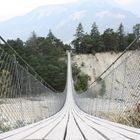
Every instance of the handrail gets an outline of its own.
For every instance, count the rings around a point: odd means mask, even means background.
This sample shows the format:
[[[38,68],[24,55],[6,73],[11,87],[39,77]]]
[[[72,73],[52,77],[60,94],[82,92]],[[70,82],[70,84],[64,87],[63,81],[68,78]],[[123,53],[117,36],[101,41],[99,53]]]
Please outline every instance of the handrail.
[[[37,77],[40,78],[41,82],[45,83],[46,86],[52,90],[52,91],[57,92],[54,88],[50,85],[37,73],[25,60],[13,49],[11,45],[7,42],[0,36],[0,38],[4,44],[5,43],[13,52],[25,65],[33,72],[35,76],[39,76]],[[39,80],[39,79],[38,79],[38,80]]]
[[[104,70],[90,85],[88,86],[90,87],[97,81],[102,77],[100,76],[103,76],[116,62],[125,54],[127,50],[131,48],[131,47],[140,37],[140,35],[136,37],[128,46],[129,47],[125,47],[127,48],[120,54],[122,55],[119,55],[111,65],[107,68],[105,69],[107,70]]]

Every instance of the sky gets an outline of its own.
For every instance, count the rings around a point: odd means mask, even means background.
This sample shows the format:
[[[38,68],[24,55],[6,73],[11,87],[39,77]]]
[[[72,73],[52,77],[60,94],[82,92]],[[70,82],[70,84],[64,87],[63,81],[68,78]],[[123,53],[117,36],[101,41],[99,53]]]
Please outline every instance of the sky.
[[[59,4],[75,2],[88,1],[90,0],[0,0],[0,21],[4,21],[16,16],[21,16],[40,6],[44,5],[53,4]],[[136,15],[140,17],[140,10],[139,6],[140,4],[140,0],[101,0],[107,2],[113,5],[129,11],[130,11]],[[94,1],[99,1],[97,0],[91,0]]]
[[[140,0],[109,0],[107,0],[111,2],[112,1],[112,4],[121,8],[125,10],[127,10],[131,12],[139,17],[140,17]]]
[[[2,21],[6,20],[15,16],[20,16],[25,14],[29,12],[35,8],[36,8],[43,5],[52,4],[62,4],[64,3],[75,2],[79,0],[0,0],[0,21]]]

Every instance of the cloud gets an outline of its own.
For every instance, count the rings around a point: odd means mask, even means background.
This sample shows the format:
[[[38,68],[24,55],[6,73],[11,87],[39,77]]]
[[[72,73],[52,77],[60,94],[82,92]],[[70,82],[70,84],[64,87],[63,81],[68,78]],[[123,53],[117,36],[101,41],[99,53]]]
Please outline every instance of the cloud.
[[[86,10],[80,10],[82,11],[78,11],[70,15],[70,17],[74,20],[78,20],[86,16]]]
[[[116,18],[121,19],[125,19],[126,17],[126,16],[122,14],[118,14],[117,13]]]
[[[65,25],[68,21],[69,20],[64,20],[60,22],[55,28],[55,29],[59,29]]]
[[[106,3],[114,5],[116,8],[116,6],[126,10],[131,11],[131,12],[140,16],[140,10],[139,6],[140,4],[140,0],[100,0],[102,1],[98,0],[0,0],[0,21],[3,21],[16,16],[21,16],[40,6],[44,5],[53,4],[60,4],[69,3],[80,2],[78,3],[85,2],[89,3],[92,2],[99,3],[99,5],[102,4]],[[75,16],[75,20],[77,20],[81,13],[77,13]],[[41,14],[40,17],[42,16]]]
[[[59,4],[70,3],[80,1],[78,0],[0,0],[0,21],[2,21],[6,20],[15,16],[19,16],[23,15],[36,8],[43,5],[54,4]]]
[[[106,11],[97,12],[96,15],[96,17],[101,18],[111,17],[119,19],[125,19],[127,17],[124,15],[119,13],[115,14],[117,13],[113,13],[111,12],[106,10]]]
[[[132,3],[136,0],[114,0],[115,3],[122,5],[127,5]]]
[[[140,6],[140,0],[112,0],[112,4],[113,2],[114,6],[117,6],[121,8],[122,9],[124,9],[133,13],[139,17],[140,17],[140,9],[139,4]]]

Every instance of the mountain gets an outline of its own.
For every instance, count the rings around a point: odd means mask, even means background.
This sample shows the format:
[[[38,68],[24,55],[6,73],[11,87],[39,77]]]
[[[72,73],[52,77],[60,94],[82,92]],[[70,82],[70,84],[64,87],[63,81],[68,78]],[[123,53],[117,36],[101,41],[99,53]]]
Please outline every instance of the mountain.
[[[94,3],[96,2],[89,0],[91,1],[73,3],[69,4],[53,5],[42,6],[37,8],[30,12],[22,16],[12,18],[12,19],[2,22],[0,22],[0,35],[7,39],[9,38],[13,38],[14,39],[19,37],[20,38],[24,40],[26,40],[30,35],[32,31],[34,31],[40,36],[46,36],[50,28],[54,34],[65,42],[68,42],[73,39],[73,36],[75,32],[75,30],[79,22],[82,22],[85,32],[89,32],[91,28],[91,26],[94,21],[96,22],[98,26],[100,31],[103,32],[103,30],[110,27],[116,30],[121,22],[122,22],[125,27],[126,32],[132,30],[133,25],[137,24],[135,23],[140,23],[140,18],[128,11],[126,11],[117,7],[113,7],[113,6],[107,3],[99,2],[101,1]]]

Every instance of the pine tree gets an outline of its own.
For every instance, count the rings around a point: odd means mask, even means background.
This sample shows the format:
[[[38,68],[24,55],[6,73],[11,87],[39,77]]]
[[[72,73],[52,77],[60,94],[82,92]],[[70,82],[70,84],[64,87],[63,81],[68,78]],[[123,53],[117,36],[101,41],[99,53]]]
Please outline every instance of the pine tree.
[[[117,40],[117,34],[112,30],[114,29],[109,28],[105,30],[102,36],[104,45],[105,47],[105,51],[116,51],[118,41]]]
[[[49,32],[47,36],[48,37],[51,39],[54,39],[55,38],[50,28],[49,31]]]
[[[83,23],[79,23],[78,27],[77,27],[75,36],[77,40],[78,39],[81,40],[83,38],[84,34],[84,30],[82,24]]]
[[[140,24],[135,24],[137,25],[133,26],[133,33],[135,34],[135,38],[136,37],[140,35]]]
[[[98,30],[98,27],[95,22],[94,22],[92,26],[91,33],[90,34],[92,38],[97,38],[101,35],[100,34]]]
[[[118,36],[118,47],[117,48],[121,51],[123,51],[126,47],[126,43],[125,36],[124,27],[122,23],[119,25],[119,27],[117,32]]]
[[[98,29],[98,27],[95,22],[94,22],[92,26],[90,35],[92,40],[93,40],[93,44],[92,42],[93,46],[93,50],[97,52],[100,52],[103,48],[103,44],[102,46],[103,43],[101,39],[100,33]]]
[[[79,23],[77,29],[76,27],[76,32],[74,36],[76,37],[74,41],[72,41],[72,45],[73,44],[75,48],[77,53],[81,53],[83,50],[82,42],[83,40],[84,34],[84,30],[82,24],[83,23]]]
[[[124,28],[123,24],[122,23],[119,25],[118,32],[119,37],[120,36],[124,36],[125,35]]]
[[[31,47],[37,47],[37,36],[34,30],[31,34],[31,36],[26,42],[26,46]]]

